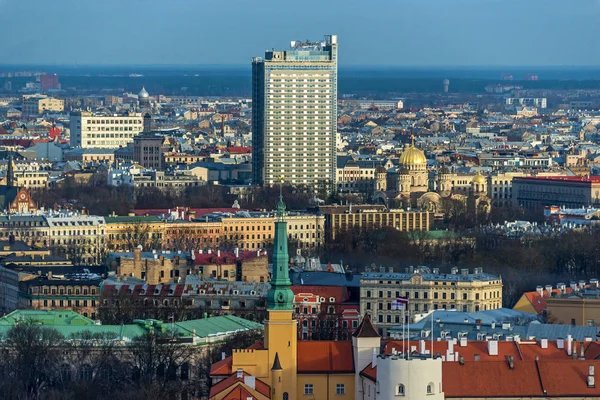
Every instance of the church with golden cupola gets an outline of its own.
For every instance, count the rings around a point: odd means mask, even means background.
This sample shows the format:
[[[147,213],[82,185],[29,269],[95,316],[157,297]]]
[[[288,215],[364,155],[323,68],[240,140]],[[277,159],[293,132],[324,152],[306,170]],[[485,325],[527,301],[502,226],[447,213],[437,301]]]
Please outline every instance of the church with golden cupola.
[[[375,198],[386,199],[390,196],[401,201],[405,207],[415,207],[422,210],[426,210],[440,214],[444,212],[444,199],[462,202],[466,207],[469,213],[474,216],[483,213],[489,213],[491,201],[488,195],[488,179],[479,172],[475,175],[471,173],[462,173],[450,170],[445,164],[442,168],[428,167],[426,155],[423,150],[415,146],[414,137],[410,144],[406,144],[399,158],[397,170],[387,173],[387,185],[378,184]]]

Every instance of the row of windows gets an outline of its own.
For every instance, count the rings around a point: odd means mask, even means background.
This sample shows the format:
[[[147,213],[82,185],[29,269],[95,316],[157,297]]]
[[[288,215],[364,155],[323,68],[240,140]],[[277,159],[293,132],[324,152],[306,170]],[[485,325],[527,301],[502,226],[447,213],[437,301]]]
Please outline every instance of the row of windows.
[[[393,291],[383,292],[385,291],[378,291],[378,298],[392,298]],[[490,298],[500,298],[500,290],[490,292]],[[420,295],[419,292],[415,291],[416,292],[412,292],[412,299],[419,299]],[[367,299],[372,297],[372,291],[367,289],[366,294]],[[467,300],[469,295],[465,292],[462,292],[462,300]],[[422,297],[424,299],[429,299],[429,292],[423,292]],[[439,296],[439,292],[433,292],[433,298],[438,300]],[[441,296],[442,299],[447,299],[447,293],[442,291]],[[455,293],[451,291],[450,295],[450,299],[453,300],[455,299]],[[480,293],[475,293],[475,300],[480,300]],[[411,298],[411,292],[405,292],[405,297]],[[487,299],[488,292],[483,292],[483,299]],[[396,298],[400,296],[400,292],[396,290],[395,295]],[[382,303],[378,303],[381,305]]]
[[[314,385],[312,384],[305,384],[304,387],[304,395],[314,395]],[[344,395],[346,394],[345,389],[345,384],[336,384],[336,395]],[[285,395],[284,393],[284,397],[285,399]]]

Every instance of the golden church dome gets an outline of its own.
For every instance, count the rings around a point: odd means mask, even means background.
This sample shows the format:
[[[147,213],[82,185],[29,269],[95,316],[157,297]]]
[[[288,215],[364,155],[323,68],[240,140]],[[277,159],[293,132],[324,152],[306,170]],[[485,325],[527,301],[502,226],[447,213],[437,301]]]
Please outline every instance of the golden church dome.
[[[486,178],[479,172],[474,176],[471,183],[482,184],[486,183]]]
[[[406,166],[426,165],[427,161],[423,151],[417,148],[413,145],[409,147],[406,147],[401,156],[399,161],[401,165]]]

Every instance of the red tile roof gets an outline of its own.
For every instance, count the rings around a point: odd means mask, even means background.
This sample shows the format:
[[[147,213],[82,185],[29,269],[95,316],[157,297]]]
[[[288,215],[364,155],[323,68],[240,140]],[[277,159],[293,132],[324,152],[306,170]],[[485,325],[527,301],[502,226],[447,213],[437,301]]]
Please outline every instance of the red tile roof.
[[[233,357],[229,356],[224,359],[217,362],[211,365],[210,372],[210,376],[228,376],[232,374],[232,367]]]
[[[319,286],[299,285],[295,285],[291,287],[291,288],[295,295],[302,293],[307,294],[311,294],[315,295],[319,297],[324,297],[326,303],[329,302],[330,297],[335,298],[335,302],[342,302],[347,301],[349,297],[348,292],[346,287],[340,286]]]
[[[525,291],[524,295],[531,304],[538,314],[541,315],[546,308],[546,301],[550,294],[544,288],[542,296],[536,291],[526,292]],[[557,295],[562,294],[560,290],[555,288],[551,290],[552,295]],[[572,290],[569,286],[566,290],[566,294],[572,292]]]
[[[600,361],[565,360],[565,361],[538,361],[539,374],[547,397],[596,397],[600,396],[600,383],[593,388],[589,388],[587,384],[588,366],[593,365],[596,371],[600,371]]]
[[[297,350],[298,358],[298,365],[297,367],[298,373],[354,373],[352,341],[299,341]]]
[[[377,331],[374,327],[371,321],[369,314],[365,314],[360,324],[356,330],[353,334],[354,337],[381,337]]]
[[[535,180],[540,181],[553,181],[557,182],[558,181],[573,182],[596,183],[600,183],[600,176],[538,176],[534,177],[515,177],[515,179]]]
[[[248,400],[254,400],[258,399],[254,396],[247,390],[242,386],[238,385],[223,397],[222,400],[241,400],[239,399]]]
[[[360,373],[360,375],[366,377],[374,382],[378,381],[377,380],[377,367],[373,367],[371,362],[368,366],[363,369]]]
[[[244,371],[243,371],[241,379],[237,377],[237,371],[235,371],[227,378],[219,382],[211,387],[210,393],[210,397],[214,396],[236,386],[238,386],[244,382],[244,377],[251,375]],[[267,397],[270,398],[271,391],[270,386],[258,379],[256,379],[255,390]]]
[[[523,397],[544,396],[535,361],[528,361],[514,360],[514,369],[510,368],[508,362],[503,360],[490,362],[474,361],[465,361],[464,366],[457,362],[442,362],[442,387],[446,397]]]

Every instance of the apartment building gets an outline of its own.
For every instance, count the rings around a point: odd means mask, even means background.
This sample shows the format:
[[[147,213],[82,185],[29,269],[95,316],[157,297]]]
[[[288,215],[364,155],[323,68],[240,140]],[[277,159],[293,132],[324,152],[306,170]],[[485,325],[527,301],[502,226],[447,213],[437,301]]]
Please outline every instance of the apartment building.
[[[374,325],[383,336],[387,336],[390,328],[401,324],[403,312],[394,308],[394,301],[401,297],[408,298],[408,306],[406,311],[412,315],[416,313],[426,313],[432,310],[443,309],[454,309],[466,312],[474,312],[502,308],[502,281],[501,277],[483,272],[483,268],[475,268],[472,272],[467,269],[452,268],[450,273],[441,273],[439,268],[417,267],[408,267],[404,273],[386,272],[367,272],[362,275],[360,286],[360,307],[361,315],[370,314]],[[407,313],[406,322],[410,321]]]
[[[248,250],[261,249],[271,245],[274,239],[274,229],[276,217],[273,212],[266,212],[262,213],[254,212],[243,212],[230,217],[221,218],[223,236],[222,241],[236,244],[241,249]],[[300,248],[314,248],[323,244],[324,236],[325,218],[321,215],[306,214],[295,212],[289,212],[286,216],[288,239],[296,242]]]
[[[150,168],[160,170],[164,166],[163,154],[168,148],[165,144],[165,136],[146,133],[142,135],[135,136],[133,140],[133,161],[139,164],[145,168]]]
[[[106,226],[104,217],[84,215],[73,213],[59,213],[44,217],[48,225],[48,238],[49,246],[57,250],[62,255],[72,257],[75,263],[88,264],[98,264],[102,262],[105,250],[105,240]]]
[[[46,188],[48,179],[48,172],[40,170],[32,170],[30,171],[16,171],[13,175],[13,179],[15,186],[20,187],[24,187],[28,189],[42,189]]]
[[[24,96],[22,104],[22,114],[28,116],[34,116],[43,114],[46,112],[64,112],[64,100],[57,99],[45,96]]]
[[[323,207],[322,210],[325,216],[325,232],[328,239],[333,240],[343,231],[354,229],[362,229],[371,230],[387,228],[392,228],[403,232],[412,231],[429,231],[433,226],[435,216],[433,212],[421,211],[363,209],[357,206],[353,211],[352,207]]]
[[[564,206],[568,208],[579,208],[587,206],[600,206],[600,177],[594,176],[539,176],[537,177],[517,177],[513,178],[513,193],[512,204],[516,207],[522,207],[531,210],[542,212],[545,206]]]
[[[97,114],[91,112],[78,111],[70,113],[70,143],[71,147],[89,148],[107,148],[116,149],[120,147],[124,147],[133,142],[134,137],[143,131],[143,117],[141,113],[135,113],[131,112],[123,115]]]
[[[196,251],[186,252],[157,251],[145,252],[137,248],[130,252],[115,252],[109,254],[110,263],[114,265],[117,275],[140,279],[151,285],[173,282],[177,283],[185,279],[189,275],[193,275],[199,280],[209,279],[229,281],[252,282],[265,282],[269,281],[268,266],[268,260],[266,252],[221,252],[221,250],[201,252]]]
[[[252,82],[253,92],[252,101],[253,183],[261,185],[275,185],[282,179],[292,184],[319,185],[334,185],[336,170],[336,154],[335,141],[337,129],[337,70],[338,42],[337,35],[327,35],[323,42],[309,42],[291,41],[291,49],[284,51],[268,50],[263,58],[255,57],[252,62]]]

